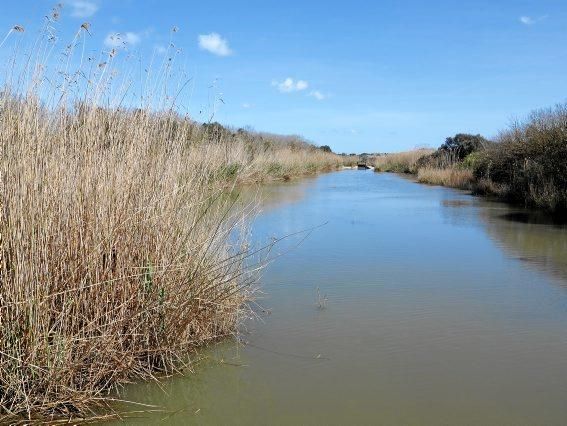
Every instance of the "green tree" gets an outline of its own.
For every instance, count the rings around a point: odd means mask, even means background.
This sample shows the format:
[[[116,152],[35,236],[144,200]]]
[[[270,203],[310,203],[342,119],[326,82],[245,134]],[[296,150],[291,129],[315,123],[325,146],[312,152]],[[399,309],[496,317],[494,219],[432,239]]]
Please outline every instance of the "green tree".
[[[480,135],[462,134],[459,133],[453,137],[448,137],[443,145],[439,149],[439,151],[453,154],[458,160],[462,160],[470,154],[483,148],[489,143],[485,138]]]

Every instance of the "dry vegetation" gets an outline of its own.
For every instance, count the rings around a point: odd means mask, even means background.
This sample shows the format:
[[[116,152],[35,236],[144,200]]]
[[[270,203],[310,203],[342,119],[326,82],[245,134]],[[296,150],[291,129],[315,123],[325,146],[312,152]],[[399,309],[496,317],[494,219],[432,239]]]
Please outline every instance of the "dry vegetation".
[[[418,149],[416,150],[397,153],[387,154],[375,157],[373,162],[374,162],[375,171],[380,172],[409,173],[417,173],[417,163],[420,159],[433,153],[434,150],[426,149]]]
[[[390,154],[376,159],[376,171],[390,171],[416,174],[419,182],[469,189],[479,194],[494,195],[513,202],[536,207],[564,216],[567,211],[567,105],[563,104],[552,108],[533,112],[525,122],[516,123],[509,129],[500,133],[493,141],[489,141],[478,135],[459,134],[449,139],[435,152],[423,155],[423,151],[415,151],[408,153]]]
[[[453,167],[443,168],[426,167],[418,169],[417,180],[421,183],[446,186],[463,189],[471,189],[474,178],[473,172],[470,170]]]
[[[478,192],[495,193],[512,201],[535,206],[560,214],[567,213],[567,103],[552,108],[533,112],[525,122],[515,124],[508,130],[501,133],[493,144],[475,154],[471,166],[479,182],[484,182]]]
[[[49,74],[50,54],[53,49],[53,26],[59,12],[55,10],[31,53],[19,69],[15,58],[0,93],[0,422],[40,421],[63,417],[76,419],[93,414],[108,402],[108,395],[122,384],[180,371],[195,347],[234,333],[254,289],[257,254],[246,245],[246,224],[255,207],[237,203],[236,183],[280,179],[334,168],[341,164],[337,156],[321,151],[295,137],[280,137],[241,130],[234,131],[215,124],[200,125],[178,114],[170,96],[157,99],[156,91],[147,90],[147,102],[139,108],[125,108],[121,103],[127,93],[124,82],[116,85],[110,70],[119,52],[107,52],[104,63],[94,65],[79,52],[89,27],[84,23],[65,53],[61,67]],[[157,81],[167,81],[170,61],[156,72]],[[80,60],[78,71],[69,72],[69,64]],[[12,37],[23,30],[20,26],[7,34]]]
[[[356,167],[359,163],[364,162],[365,159],[362,156],[353,154],[348,155],[344,154],[343,153],[340,157],[342,162],[343,167],[352,168]]]
[[[118,114],[110,115],[87,109],[80,115],[46,111],[30,99],[12,102],[4,98],[1,102],[0,124],[2,213],[2,262],[0,272],[0,407],[1,415],[70,414],[82,411],[117,384],[136,379],[151,378],[155,371],[173,372],[188,350],[206,341],[228,335],[234,331],[240,310],[249,295],[250,277],[241,262],[247,250],[227,244],[229,236],[245,219],[213,178],[215,171],[205,159],[213,155],[206,147],[192,149],[186,145],[183,131],[160,124],[156,118]]]
[[[201,160],[212,162],[221,180],[235,180],[239,183],[255,183],[273,180],[287,180],[301,176],[338,169],[342,164],[341,156],[321,150],[298,136],[286,136],[262,133],[241,129],[236,130],[224,127],[217,123],[205,124],[201,126],[188,121],[185,125],[191,127],[189,143],[193,145],[202,145],[203,141],[207,141],[208,155]]]

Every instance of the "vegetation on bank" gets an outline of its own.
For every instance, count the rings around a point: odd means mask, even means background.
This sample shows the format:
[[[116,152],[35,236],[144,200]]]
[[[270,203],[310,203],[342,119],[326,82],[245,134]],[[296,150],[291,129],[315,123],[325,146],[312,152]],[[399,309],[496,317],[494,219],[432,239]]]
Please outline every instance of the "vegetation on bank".
[[[478,190],[503,196],[512,201],[540,207],[556,212],[567,212],[567,103],[551,109],[534,111],[525,122],[515,124],[508,130],[501,133],[494,144],[490,144],[486,149],[478,152],[470,160],[476,179],[480,184]]]
[[[158,83],[144,82],[143,104],[138,108],[125,108],[122,103],[128,95],[128,82],[116,82],[112,70],[121,52],[110,51],[99,65],[83,57],[81,46],[90,26],[83,24],[65,54],[61,67],[49,72],[56,37],[52,36],[58,12],[54,11],[34,51],[10,62],[11,73],[0,91],[0,423],[44,421],[60,417],[76,420],[94,414],[122,384],[181,371],[195,347],[234,333],[253,295],[258,266],[251,261],[258,255],[246,244],[246,224],[255,207],[237,203],[236,184],[295,177],[339,167],[339,157],[299,139],[225,128],[215,123],[199,124],[176,112],[177,86],[171,94],[159,85],[171,77],[170,60],[154,71]],[[78,70],[70,71],[70,63],[81,61]],[[7,35],[18,36],[25,30],[20,27]]]
[[[441,168],[429,167],[418,168],[417,178],[418,182],[451,187],[462,189],[472,189],[472,184],[474,180],[474,176],[471,170],[454,167]]]
[[[220,180],[234,180],[239,183],[259,183],[274,180],[289,180],[293,178],[338,169],[342,164],[341,158],[332,152],[328,146],[317,147],[299,136],[293,135],[288,136],[243,129],[233,129],[225,127],[217,123],[206,123],[201,125],[186,119],[187,125],[191,127],[191,138],[186,142],[192,145],[207,144],[218,147],[218,152],[209,159],[218,171]]]
[[[408,173],[414,174],[417,173],[417,164],[420,159],[433,153],[433,150],[429,149],[419,149],[411,151],[382,155],[374,157],[373,163],[376,171],[379,172]]]
[[[469,189],[478,194],[493,195],[512,202],[540,208],[556,213],[564,214],[567,210],[567,103],[552,108],[535,111],[523,122],[519,122],[502,132],[492,142],[479,135],[460,134],[448,139],[439,149],[424,156],[421,150],[410,153],[392,154],[377,158],[377,171],[392,171],[416,174],[419,182]],[[415,161],[408,160],[401,162],[400,158],[411,158],[420,157]],[[378,164],[404,164],[396,167],[378,165]]]

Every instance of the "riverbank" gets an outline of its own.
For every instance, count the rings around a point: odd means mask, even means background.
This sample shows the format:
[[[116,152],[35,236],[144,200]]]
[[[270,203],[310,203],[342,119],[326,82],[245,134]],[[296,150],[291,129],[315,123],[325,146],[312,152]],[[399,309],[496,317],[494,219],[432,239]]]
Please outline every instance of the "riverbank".
[[[179,373],[190,363],[190,356],[197,347],[233,335],[242,318],[249,316],[248,304],[254,297],[256,279],[261,265],[251,261],[260,255],[247,245],[247,226],[256,206],[236,202],[240,184],[292,179],[339,168],[341,159],[295,136],[281,136],[225,127],[215,122],[198,123],[177,112],[174,93],[145,93],[149,100],[138,108],[125,108],[121,101],[129,95],[127,89],[117,95],[111,70],[117,53],[113,50],[99,67],[69,71],[66,67],[49,71],[49,58],[41,56],[51,41],[47,32],[29,55],[44,65],[39,72],[25,54],[12,59],[13,73],[29,78],[14,78],[0,89],[0,375],[0,422],[41,422],[64,418],[74,423],[107,407],[109,395],[124,384]],[[82,26],[65,54],[72,59],[83,37],[87,37],[88,27]],[[166,79],[168,64],[156,76]]]
[[[414,174],[419,182],[471,190],[474,194],[490,196],[514,203],[538,208],[556,215],[567,215],[567,129],[564,125],[567,121],[567,105],[559,105],[552,109],[534,111],[527,120],[501,132],[494,141],[487,140],[478,135],[459,134],[447,140],[440,148],[434,151],[420,150],[382,156],[375,159],[377,171],[389,171]]]

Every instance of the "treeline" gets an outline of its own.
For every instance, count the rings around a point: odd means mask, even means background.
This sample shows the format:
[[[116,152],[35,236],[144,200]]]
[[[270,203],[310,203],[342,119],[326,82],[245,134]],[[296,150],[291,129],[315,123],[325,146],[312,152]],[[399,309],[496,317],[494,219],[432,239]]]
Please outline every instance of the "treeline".
[[[499,133],[492,141],[479,135],[459,134],[449,138],[435,151],[419,150],[376,158],[376,171],[392,171],[416,174],[420,182],[470,189],[477,194],[493,195],[512,202],[541,208],[551,212],[564,214],[567,210],[567,104],[562,104],[552,108],[534,111],[525,121],[515,123],[508,129]]]

